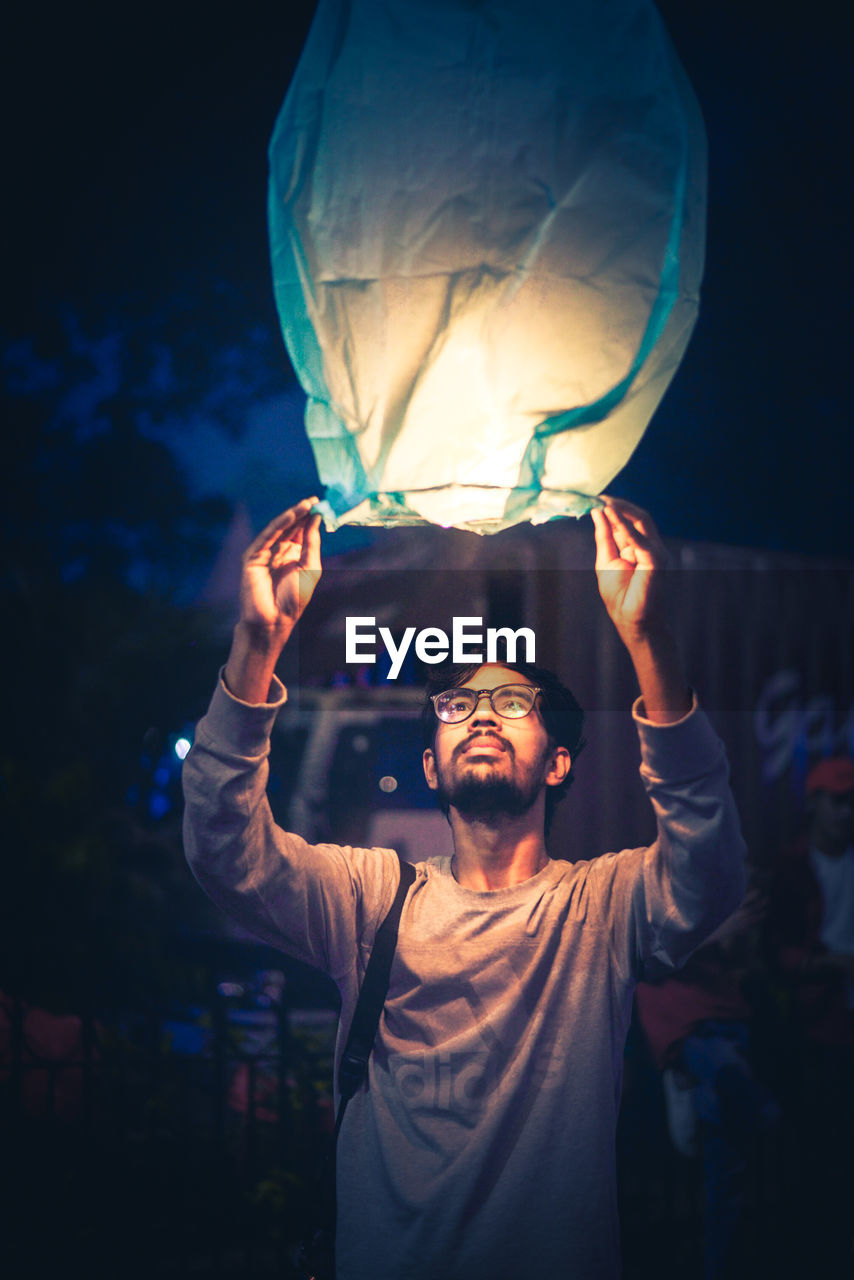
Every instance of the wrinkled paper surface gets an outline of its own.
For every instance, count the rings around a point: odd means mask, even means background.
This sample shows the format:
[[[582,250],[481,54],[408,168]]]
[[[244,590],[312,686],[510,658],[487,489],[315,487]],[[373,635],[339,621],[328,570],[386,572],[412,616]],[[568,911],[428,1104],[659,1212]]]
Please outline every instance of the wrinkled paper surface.
[[[287,348],[308,398],[306,425],[326,493],[326,525],[432,523],[489,533],[519,522],[583,514],[633,452],[682,357],[696,318],[704,241],[705,145],[700,112],[656,11],[648,0],[322,0],[272,138],[269,207],[274,288]]]

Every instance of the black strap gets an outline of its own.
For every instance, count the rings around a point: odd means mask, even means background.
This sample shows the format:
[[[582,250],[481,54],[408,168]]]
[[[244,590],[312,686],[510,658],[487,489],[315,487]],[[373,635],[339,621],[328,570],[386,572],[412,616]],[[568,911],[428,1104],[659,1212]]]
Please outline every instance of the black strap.
[[[394,900],[377,933],[363,981],[339,1068],[338,1082],[341,1098],[336,1125],[336,1136],[347,1101],[351,1098],[364,1078],[388,990],[391,965],[396,947],[400,918],[404,901],[409,888],[415,880],[415,868],[398,854],[400,865],[400,879]]]
[[[377,933],[360,991],[339,1069],[340,1100],[333,1139],[320,1175],[313,1214],[313,1224],[297,1250],[295,1261],[302,1275],[318,1280],[332,1280],[335,1271],[334,1250],[336,1212],[336,1152],[338,1135],[347,1103],[365,1076],[381,1013],[387,995],[392,961],[396,947],[400,917],[406,895],[415,878],[415,868],[398,855],[400,866],[400,879],[394,900]]]

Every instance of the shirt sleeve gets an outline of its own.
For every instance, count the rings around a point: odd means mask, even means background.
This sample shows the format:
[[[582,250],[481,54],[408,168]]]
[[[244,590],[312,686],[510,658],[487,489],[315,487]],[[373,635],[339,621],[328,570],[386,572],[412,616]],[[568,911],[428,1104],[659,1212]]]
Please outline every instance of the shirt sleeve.
[[[640,699],[632,711],[639,731],[641,751],[640,774],[656,816],[657,838],[650,847],[630,850],[596,859],[590,866],[590,887],[604,926],[611,928],[616,961],[625,977],[658,976],[677,968],[740,904],[746,888],[745,864],[746,849],[729,783],[729,770],[724,747],[695,698],[690,712],[677,723],[662,725],[643,719]]]
[[[275,824],[266,796],[270,734],[277,713],[287,698],[283,686],[274,679],[268,704],[253,706],[232,697],[221,678],[206,715],[198,724],[193,747],[183,763],[183,783],[185,799],[184,842],[186,855],[194,875],[209,896],[230,916],[262,940],[327,973],[339,983],[356,965],[361,943],[372,944],[377,928],[394,898],[400,865],[394,851],[309,844],[297,835],[286,833]]]

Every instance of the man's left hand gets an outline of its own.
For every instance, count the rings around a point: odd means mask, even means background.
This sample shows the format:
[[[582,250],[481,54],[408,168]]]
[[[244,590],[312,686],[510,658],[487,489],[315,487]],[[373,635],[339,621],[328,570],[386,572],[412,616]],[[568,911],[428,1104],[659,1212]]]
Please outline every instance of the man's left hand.
[[[668,622],[664,597],[664,579],[661,571],[667,564],[668,554],[651,516],[644,510],[624,500],[603,496],[605,507],[592,510],[596,542],[595,566],[600,593],[606,608],[619,633],[626,642],[666,629]]]
[[[643,701],[643,713],[650,721],[666,724],[681,719],[691,708],[692,696],[685,680],[667,613],[665,598],[665,572],[668,556],[652,518],[642,509],[621,499],[603,496],[604,507],[592,511],[596,540],[596,571],[601,598],[634,664]]]

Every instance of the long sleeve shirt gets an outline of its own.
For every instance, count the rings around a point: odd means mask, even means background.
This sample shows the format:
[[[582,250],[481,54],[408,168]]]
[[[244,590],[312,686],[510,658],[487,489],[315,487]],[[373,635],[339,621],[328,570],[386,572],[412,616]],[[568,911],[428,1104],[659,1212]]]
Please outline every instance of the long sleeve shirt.
[[[658,823],[654,844],[573,863],[554,858],[534,877],[508,888],[480,892],[457,884],[447,858],[425,857],[405,901],[388,994],[365,1082],[348,1106],[338,1145],[337,1276],[346,1280],[516,1280],[545,1274],[582,1280],[610,1280],[620,1274],[615,1152],[623,1051],[635,983],[649,963],[674,969],[738,906],[744,891],[744,848],[729,786],[724,748],[697,703],[683,720],[665,727],[643,720],[636,704],[643,777]],[[220,683],[184,766],[186,854],[201,885],[226,911],[266,942],[329,973],[340,988],[342,1003],[338,1048],[343,1046],[376,931],[391,903],[399,875],[394,851],[310,844],[276,827],[265,797],[270,729],[285,692],[274,684],[275,701],[259,707],[240,703]]]

